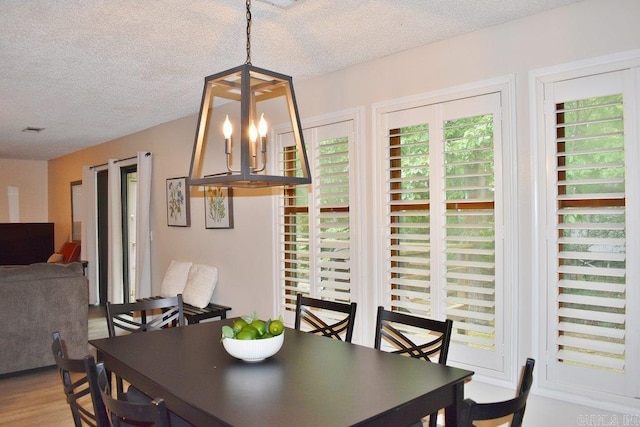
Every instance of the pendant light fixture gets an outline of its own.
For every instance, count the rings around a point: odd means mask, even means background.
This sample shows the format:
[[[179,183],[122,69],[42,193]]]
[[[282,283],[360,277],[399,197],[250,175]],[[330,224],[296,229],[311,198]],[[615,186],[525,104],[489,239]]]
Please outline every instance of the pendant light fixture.
[[[206,77],[190,167],[189,184],[193,186],[208,185],[251,188],[306,184],[311,182],[308,161],[291,77],[251,65],[251,0],[246,0],[247,36],[247,59],[243,65]],[[272,123],[269,116],[291,124],[292,134],[291,151],[295,145],[296,160],[299,164],[298,172],[268,162],[268,158],[277,158],[269,151],[277,148],[270,140],[269,127]],[[277,174],[278,169],[283,170],[282,174]],[[211,164],[215,166],[214,170],[209,169]]]

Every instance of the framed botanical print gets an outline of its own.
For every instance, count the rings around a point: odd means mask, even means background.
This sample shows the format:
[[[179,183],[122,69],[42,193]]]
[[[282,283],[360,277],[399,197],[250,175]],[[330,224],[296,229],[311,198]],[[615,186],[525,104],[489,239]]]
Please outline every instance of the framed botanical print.
[[[232,187],[204,186],[205,226],[206,229],[229,229],[233,228],[233,216]]]
[[[180,177],[167,179],[166,184],[167,210],[167,214],[168,226],[186,227],[190,226],[189,189],[187,187],[186,177]]]

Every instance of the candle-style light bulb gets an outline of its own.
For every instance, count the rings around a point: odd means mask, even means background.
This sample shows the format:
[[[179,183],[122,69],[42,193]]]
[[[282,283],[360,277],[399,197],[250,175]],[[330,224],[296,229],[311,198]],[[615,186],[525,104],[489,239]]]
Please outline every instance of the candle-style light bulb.
[[[228,116],[227,114],[224,122],[223,125],[223,133],[225,140],[225,154],[227,155],[227,159],[229,162],[229,158],[231,154],[232,148],[231,136],[232,134],[232,126]]]
[[[256,157],[257,149],[257,143],[258,131],[253,120],[252,120],[250,125],[249,132],[249,143],[250,165],[252,171],[256,170],[257,161]]]
[[[266,154],[266,137],[268,129],[267,123],[265,119],[264,118],[264,113],[262,113],[259,122],[258,127],[258,131],[260,135],[260,141],[258,149],[264,154],[265,152]]]
[[[268,129],[267,123],[265,119],[264,118],[264,113],[262,113],[259,122],[258,127],[258,131],[261,137],[263,138],[266,136]]]
[[[223,134],[225,138],[226,139],[230,139],[232,134],[232,126],[228,116],[227,114],[224,122],[223,125]]]
[[[251,121],[251,124],[249,130],[249,138],[251,142],[255,143],[257,139],[258,133],[258,131],[253,121]]]

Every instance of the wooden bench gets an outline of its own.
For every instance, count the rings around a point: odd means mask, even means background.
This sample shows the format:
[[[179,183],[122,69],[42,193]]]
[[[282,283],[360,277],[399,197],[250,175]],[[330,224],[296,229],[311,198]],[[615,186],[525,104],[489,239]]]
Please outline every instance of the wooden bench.
[[[221,319],[226,319],[226,315],[227,311],[231,310],[231,307],[210,303],[205,308],[201,308],[193,306],[189,304],[183,303],[183,307],[184,315],[190,325],[191,324],[198,323],[202,320],[218,317]]]
[[[203,320],[219,317],[221,319],[226,319],[227,311],[231,310],[231,307],[210,303],[205,308],[199,308],[183,302],[183,312],[188,324],[196,324]],[[163,298],[159,296],[154,296],[156,297],[143,298],[139,300],[149,300]]]

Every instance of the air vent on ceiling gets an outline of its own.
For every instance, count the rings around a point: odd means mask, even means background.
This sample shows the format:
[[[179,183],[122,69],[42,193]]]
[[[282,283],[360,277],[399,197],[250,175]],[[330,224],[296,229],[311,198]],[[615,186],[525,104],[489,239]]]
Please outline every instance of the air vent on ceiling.
[[[301,3],[306,0],[256,0],[258,1],[276,6],[285,9],[287,9],[297,4]]]
[[[38,133],[42,132],[45,128],[35,127],[27,127],[23,129],[22,132],[29,133]]]

